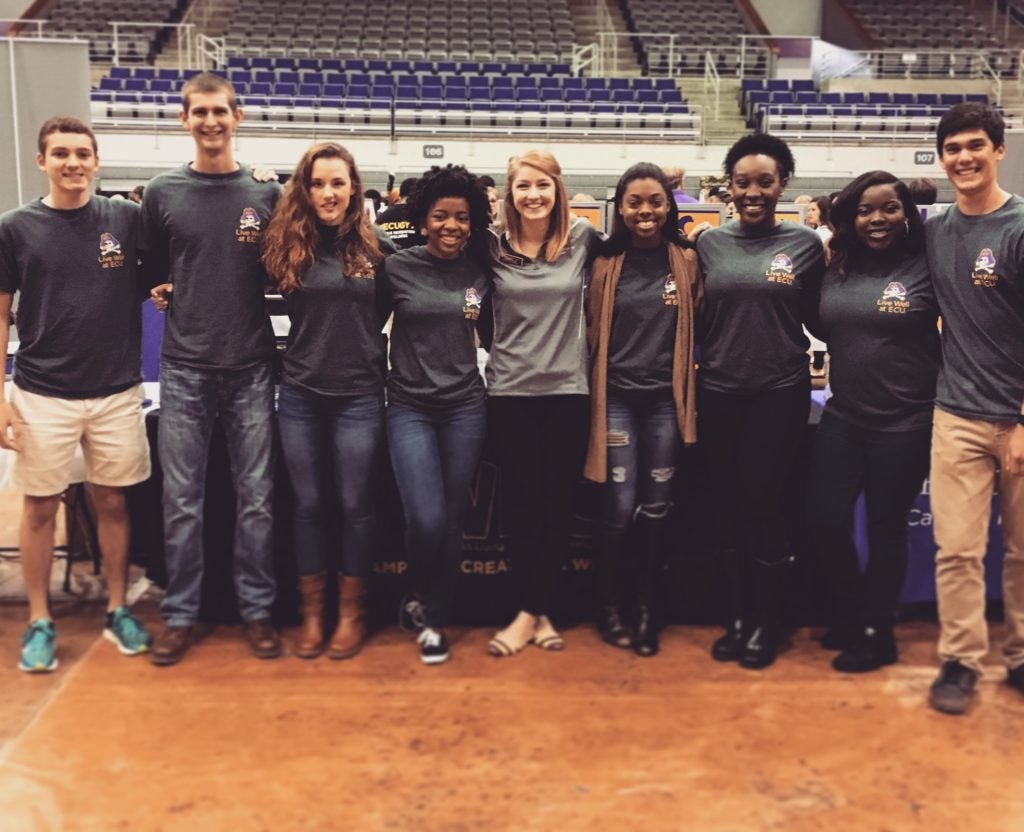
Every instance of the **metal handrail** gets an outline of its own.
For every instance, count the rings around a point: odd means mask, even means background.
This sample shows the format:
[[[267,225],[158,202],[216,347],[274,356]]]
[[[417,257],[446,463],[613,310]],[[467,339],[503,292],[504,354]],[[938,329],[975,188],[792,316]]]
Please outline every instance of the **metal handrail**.
[[[109,25],[113,28],[113,66],[120,66],[120,50],[119,33],[121,28],[144,28],[159,29],[170,28],[178,30],[178,69],[189,68],[192,64],[194,56],[194,36],[195,24],[187,23],[121,21],[111,21]],[[182,60],[182,31],[185,36],[185,61]]]
[[[201,69],[219,69],[227,64],[226,42],[224,38],[212,38],[200,33],[195,37],[195,49]],[[208,59],[210,66],[206,65]]]
[[[977,64],[981,70],[982,74],[988,74],[994,84],[995,92],[995,101],[996,105],[1001,105],[1002,101],[1002,80],[984,57],[979,57]]]
[[[710,87],[713,92],[714,100],[714,115],[717,120],[720,116],[720,102],[721,80],[718,71],[714,64],[714,58],[710,51],[705,53],[705,64],[704,85],[703,90],[706,108]]]
[[[571,63],[571,72],[573,76],[580,76],[586,68],[595,66],[598,56],[598,45],[596,42],[581,46],[573,45],[573,49]]]

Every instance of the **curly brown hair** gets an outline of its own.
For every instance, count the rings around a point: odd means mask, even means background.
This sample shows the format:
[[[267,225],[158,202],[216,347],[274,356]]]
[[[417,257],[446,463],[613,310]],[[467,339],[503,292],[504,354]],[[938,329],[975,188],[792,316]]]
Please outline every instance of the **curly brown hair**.
[[[320,239],[316,211],[309,194],[314,162],[322,158],[335,158],[343,160],[348,168],[351,185],[351,196],[335,239],[335,247],[345,275],[351,277],[370,277],[384,256],[370,220],[365,214],[362,179],[352,154],[341,145],[331,142],[312,145],[301,158],[276,207],[262,241],[262,259],[268,274],[284,294],[302,288],[302,279],[312,266]]]

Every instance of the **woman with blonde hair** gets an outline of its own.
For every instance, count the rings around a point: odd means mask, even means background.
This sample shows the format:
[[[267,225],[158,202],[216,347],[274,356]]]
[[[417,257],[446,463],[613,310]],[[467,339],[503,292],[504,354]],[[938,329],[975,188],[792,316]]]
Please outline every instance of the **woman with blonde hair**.
[[[329,657],[340,660],[358,653],[366,636],[365,592],[375,544],[373,501],[375,475],[379,468],[383,442],[385,358],[375,276],[390,244],[380,239],[363,210],[362,178],[350,151],[330,141],[310,147],[299,161],[263,237],[263,259],[268,273],[285,297],[291,322],[278,401],[278,418],[283,452],[294,494],[293,547],[298,566],[302,622],[294,653],[312,659],[324,650],[323,614],[326,573],[333,565],[329,542],[335,516],[340,527],[339,620],[327,647]]]
[[[504,205],[504,229],[494,246],[493,337],[486,374],[488,385],[488,418],[498,439],[509,551],[522,586],[520,608],[514,620],[490,641],[489,650],[495,656],[510,656],[532,643],[549,650],[563,649],[565,643],[548,618],[554,587],[568,552],[573,490],[580,475],[587,440],[588,402],[587,353],[583,307],[585,270],[595,254],[600,235],[588,222],[571,217],[559,162],[547,151],[531,150],[510,160]]]

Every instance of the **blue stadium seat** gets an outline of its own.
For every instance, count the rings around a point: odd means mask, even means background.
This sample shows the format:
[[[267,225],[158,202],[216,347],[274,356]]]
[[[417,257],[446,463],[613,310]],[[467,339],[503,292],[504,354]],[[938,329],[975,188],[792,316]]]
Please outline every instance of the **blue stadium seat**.
[[[156,78],[149,81],[149,88],[151,92],[168,93],[172,92],[174,88],[173,82],[169,79],[160,78]]]
[[[347,72],[365,72],[367,67],[365,60],[358,58],[348,58],[344,60],[343,69]]]
[[[299,74],[297,71],[289,70],[285,70],[277,73],[277,81],[283,83],[299,83]]]
[[[587,90],[600,89],[606,89],[607,86],[605,77],[589,77],[585,79],[585,86]]]
[[[126,91],[142,92],[148,90],[148,81],[144,78],[131,78],[123,79],[123,89]]]
[[[122,67],[116,66],[111,68],[109,75],[113,78],[124,79],[132,77],[132,71],[130,67]]]
[[[611,95],[610,91],[602,88],[591,88],[588,92],[588,98],[590,102],[607,102],[611,100]]]
[[[260,82],[271,83],[276,83],[277,77],[276,73],[270,70],[257,70],[252,73],[252,80]]]
[[[583,89],[583,79],[579,77],[565,77],[561,79],[562,89]]]
[[[563,93],[561,89],[549,87],[542,87],[540,91],[541,100],[547,102],[562,101]]]
[[[273,88],[273,95],[278,96],[286,96],[290,97],[295,95],[297,92],[297,84],[288,82],[290,83],[276,83]]]
[[[818,93],[815,91],[797,91],[795,94],[795,99],[797,103],[804,104],[814,104],[818,102]]]
[[[887,104],[891,103],[892,99],[891,93],[885,92],[868,92],[868,103],[877,104]]]
[[[148,80],[156,77],[155,69],[151,67],[135,67],[133,73],[132,77]]]
[[[627,78],[609,78],[608,81],[607,87],[612,90],[619,89],[630,89],[630,80]]]
[[[514,84],[516,88],[536,88],[537,84],[537,78],[530,76],[515,77]]]
[[[254,81],[249,84],[249,95],[260,95],[267,96],[271,94],[272,90],[272,85],[267,82]]]
[[[514,78],[507,76],[491,77],[491,88],[506,87],[510,88],[514,86]]]
[[[837,92],[824,92],[819,94],[819,100],[822,104],[831,105],[837,105],[842,103],[842,94]]]
[[[767,79],[766,88],[770,91],[776,92],[781,91],[790,91],[790,81],[787,79]]]
[[[124,89],[123,83],[126,79],[118,77],[103,77],[100,81],[100,90],[111,91],[120,91]]]
[[[609,91],[612,93],[612,101],[617,103],[630,102],[634,102],[634,92],[628,88],[615,88]]]
[[[672,103],[682,103],[683,99],[681,91],[678,88],[670,90],[666,89],[659,92],[660,101],[667,104]]]
[[[813,79],[793,79],[790,83],[790,88],[795,92],[816,91],[815,88]]]
[[[325,97],[330,97],[339,98],[344,97],[346,89],[344,83],[326,83],[323,87],[322,95]]]
[[[843,95],[843,103],[853,105],[863,104],[866,103],[866,95],[862,92],[845,92]]]

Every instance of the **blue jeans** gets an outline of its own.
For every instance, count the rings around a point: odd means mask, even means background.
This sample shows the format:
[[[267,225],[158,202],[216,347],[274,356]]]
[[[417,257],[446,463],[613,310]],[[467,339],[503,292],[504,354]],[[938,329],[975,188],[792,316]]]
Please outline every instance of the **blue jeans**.
[[[333,559],[329,555],[329,534],[336,513],[340,508],[341,556],[338,566],[346,576],[366,578],[372,566],[375,540],[375,487],[383,439],[383,393],[350,397],[322,395],[285,382],[279,387],[278,418],[282,448],[294,495],[293,547],[300,576],[324,573]]]
[[[635,518],[644,518],[647,524],[661,523],[669,512],[677,456],[681,443],[674,402],[669,392],[664,397],[622,396],[609,390],[607,397],[607,462],[608,476],[604,491],[598,555],[599,590],[604,604],[617,604],[617,574],[623,538]],[[644,594],[644,585],[653,580],[656,552],[644,551],[637,564],[638,589]]]
[[[443,413],[431,413],[393,404],[387,407],[387,426],[389,450],[405,517],[405,538],[406,552],[415,586],[426,594],[426,626],[437,629],[447,624],[454,598],[462,547],[463,521],[469,498],[469,487],[476,472],[485,434],[486,406],[482,403]]]
[[[238,370],[208,370],[162,361],[160,378],[161,398],[158,444],[163,474],[163,506],[168,585],[160,610],[168,626],[190,626],[198,617],[203,570],[203,540],[206,473],[210,441],[216,418],[220,417],[224,430],[236,499],[233,572],[240,613],[245,622],[268,617],[276,593],[272,565],[273,435],[273,389],[269,363]]]

